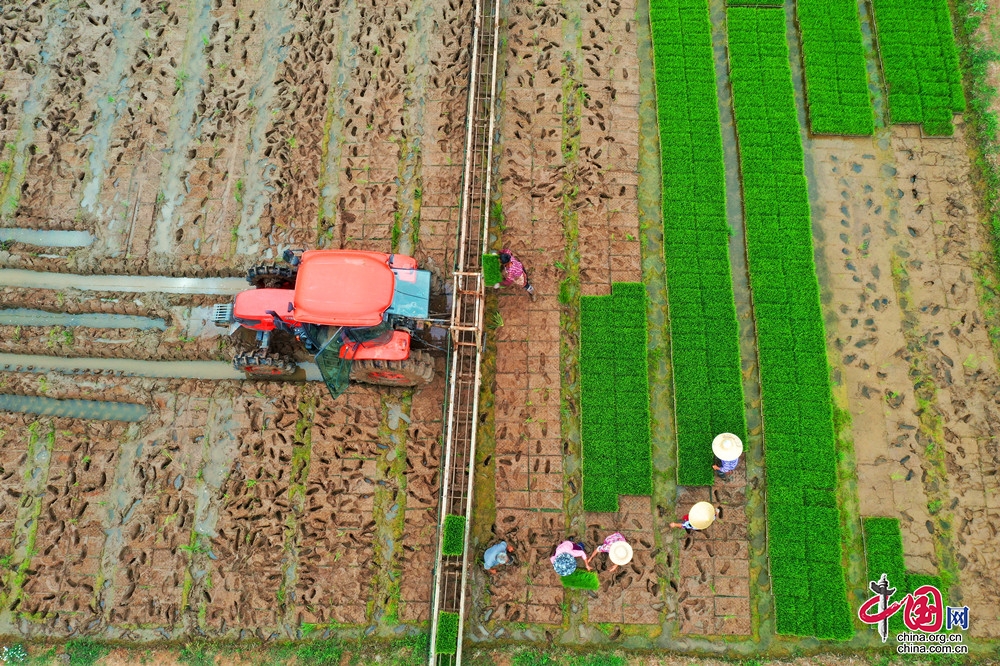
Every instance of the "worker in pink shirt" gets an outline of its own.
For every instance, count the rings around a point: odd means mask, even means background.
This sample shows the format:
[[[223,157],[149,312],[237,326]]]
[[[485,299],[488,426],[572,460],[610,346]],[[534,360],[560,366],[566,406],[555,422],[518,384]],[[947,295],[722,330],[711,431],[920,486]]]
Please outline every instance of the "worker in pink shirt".
[[[587,559],[587,554],[582,543],[575,543],[570,540],[566,540],[557,545],[550,559],[554,567],[556,567],[558,573],[561,564],[568,559],[560,556],[568,555],[573,558],[583,558],[586,567],[589,571],[591,568]],[[569,575],[565,574],[560,572],[560,575]],[[575,561],[573,568],[575,570]],[[572,573],[571,569],[568,573]]]
[[[501,267],[501,272],[503,280],[494,287],[505,286],[516,286],[524,288],[532,299],[535,300],[535,292],[533,287],[530,283],[525,269],[522,263],[513,255],[509,249],[503,249],[499,256]]]

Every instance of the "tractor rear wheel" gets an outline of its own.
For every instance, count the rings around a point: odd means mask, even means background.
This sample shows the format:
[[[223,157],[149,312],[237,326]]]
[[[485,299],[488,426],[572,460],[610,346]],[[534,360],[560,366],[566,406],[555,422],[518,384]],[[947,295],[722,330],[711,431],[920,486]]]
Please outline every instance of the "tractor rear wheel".
[[[410,358],[400,361],[387,361],[371,360],[353,361],[350,377],[353,381],[379,385],[412,387],[430,383],[434,377],[434,360],[427,352],[417,351],[411,353]]]
[[[276,288],[289,289],[294,288],[297,272],[296,268],[287,265],[267,264],[250,268],[247,273],[247,280],[251,286],[258,289],[265,288]]]
[[[285,355],[259,349],[251,352],[243,353],[235,355],[233,364],[236,369],[245,373],[248,378],[268,379],[292,376],[298,369],[297,365],[293,359]]]

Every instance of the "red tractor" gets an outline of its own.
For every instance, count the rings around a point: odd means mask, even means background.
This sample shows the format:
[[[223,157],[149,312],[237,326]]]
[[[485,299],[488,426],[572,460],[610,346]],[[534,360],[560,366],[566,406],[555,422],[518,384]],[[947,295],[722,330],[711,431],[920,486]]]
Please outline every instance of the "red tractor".
[[[233,366],[254,378],[275,378],[291,376],[298,370],[293,357],[270,349],[274,335],[286,334],[295,337],[315,359],[323,378],[335,399],[346,389],[350,380],[392,386],[414,386],[429,383],[434,377],[434,359],[424,351],[411,351],[411,339],[423,320],[427,321],[430,298],[430,272],[417,269],[414,258],[397,254],[349,250],[314,250],[301,253],[285,251],[285,264],[250,268],[246,279],[255,288],[239,293],[232,304],[216,306],[215,323],[256,332],[257,349],[236,355]]]

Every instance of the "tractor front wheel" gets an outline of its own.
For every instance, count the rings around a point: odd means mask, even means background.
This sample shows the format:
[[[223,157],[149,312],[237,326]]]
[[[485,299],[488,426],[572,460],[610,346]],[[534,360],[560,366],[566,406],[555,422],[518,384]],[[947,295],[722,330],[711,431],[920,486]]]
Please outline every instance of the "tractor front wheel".
[[[298,368],[294,360],[285,355],[261,350],[256,350],[251,352],[236,355],[233,364],[236,369],[245,373],[248,378],[271,379],[286,377],[294,375]]]
[[[434,379],[434,359],[424,351],[411,352],[410,358],[400,361],[388,361],[370,360],[354,361],[351,370],[351,380],[358,382],[380,385],[409,387],[429,384]]]
[[[296,279],[297,271],[294,267],[284,265],[268,264],[250,268],[247,273],[247,282],[256,289],[267,288],[274,288],[289,289],[294,288]]]

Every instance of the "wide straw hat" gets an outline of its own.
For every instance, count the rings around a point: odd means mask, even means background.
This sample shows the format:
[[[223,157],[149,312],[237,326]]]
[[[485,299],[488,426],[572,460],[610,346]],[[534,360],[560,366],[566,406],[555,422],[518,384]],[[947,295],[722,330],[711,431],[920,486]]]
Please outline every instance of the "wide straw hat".
[[[612,544],[609,549],[609,557],[612,562],[617,565],[623,565],[627,564],[632,560],[633,554],[632,548],[626,541],[619,541]]]
[[[716,512],[715,508],[711,503],[702,501],[693,505],[689,511],[688,516],[688,520],[693,528],[701,530],[708,528],[714,521],[716,517]]]
[[[739,437],[730,433],[722,433],[715,437],[712,443],[712,448],[715,455],[720,460],[725,461],[738,460],[743,451],[743,444]]]
[[[567,576],[571,574],[576,570],[577,566],[575,558],[568,553],[560,553],[553,562],[553,566],[556,573],[561,576]]]
[[[506,552],[502,552],[497,554],[495,558],[499,564],[506,564],[508,561],[508,557]]]

